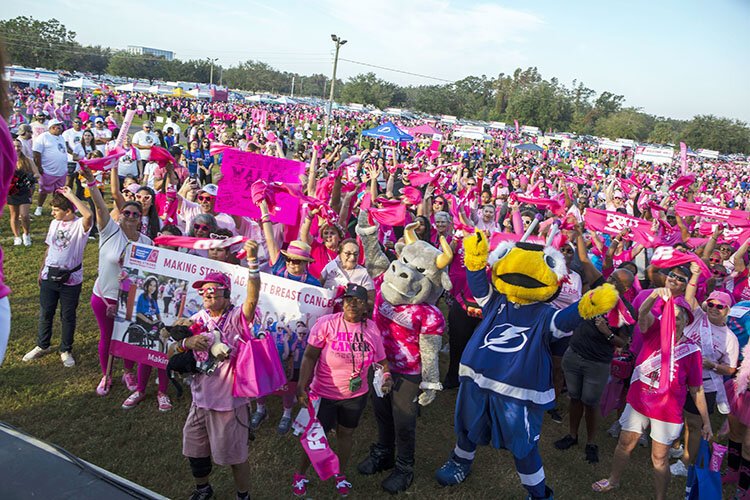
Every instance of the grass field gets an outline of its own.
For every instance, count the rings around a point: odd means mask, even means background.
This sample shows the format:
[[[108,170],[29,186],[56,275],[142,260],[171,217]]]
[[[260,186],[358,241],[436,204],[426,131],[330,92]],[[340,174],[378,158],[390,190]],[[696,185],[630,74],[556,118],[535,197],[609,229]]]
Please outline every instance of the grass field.
[[[6,209],[0,220],[0,240],[4,246],[6,280],[13,290],[10,298],[13,317],[10,342],[5,362],[0,371],[0,419],[20,428],[32,435],[60,446],[84,459],[171,498],[186,498],[193,488],[187,460],[181,455],[181,431],[189,405],[189,394],[179,400],[173,397],[174,411],[164,414],[157,411],[155,381],[149,384],[148,399],[138,407],[126,412],[119,407],[129,393],[119,381],[122,365],[115,363],[115,383],[108,397],[100,398],[93,392],[100,378],[97,353],[98,330],[88,303],[97,267],[97,242],[90,242],[85,251],[84,278],[74,352],[78,366],[65,369],[56,353],[28,364],[21,362],[21,357],[35,345],[39,307],[36,277],[45,252],[44,238],[50,220],[49,211],[32,221],[33,247],[13,247]],[[442,465],[454,446],[452,419],[456,390],[441,393],[433,404],[423,409],[418,423],[415,483],[406,494],[410,498],[444,498],[467,499],[490,498],[510,499],[525,498],[509,454],[486,448],[479,449],[473,472],[464,485],[449,489],[440,488],[433,478],[434,471]],[[613,419],[602,422],[599,440],[601,462],[594,466],[583,460],[583,444],[565,452],[557,451],[551,443],[567,433],[567,424],[558,425],[545,418],[540,447],[549,483],[558,499],[596,498],[589,485],[608,474],[616,441],[603,433]],[[252,497],[267,499],[291,497],[291,477],[301,451],[297,439],[291,435],[278,436],[274,429],[281,412],[280,399],[269,398],[270,418],[257,433],[257,438],[250,446]],[[369,404],[355,437],[355,444],[348,474],[353,485],[352,498],[387,498],[378,483],[386,476],[364,478],[356,473],[356,463],[363,458],[376,434],[374,418]],[[649,452],[639,447],[634,453],[620,490],[607,495],[611,499],[651,498],[653,494]],[[214,468],[212,482],[218,499],[233,498],[233,482],[228,468]],[[313,477],[308,489],[310,498],[333,498],[337,497],[331,480],[324,484]],[[669,498],[682,498],[685,480],[679,477],[672,481]],[[54,329],[53,346],[60,340],[58,323]],[[727,488],[724,493],[730,498],[733,489]],[[564,416],[568,404],[563,400],[562,409]],[[715,431],[721,422],[715,420]]]

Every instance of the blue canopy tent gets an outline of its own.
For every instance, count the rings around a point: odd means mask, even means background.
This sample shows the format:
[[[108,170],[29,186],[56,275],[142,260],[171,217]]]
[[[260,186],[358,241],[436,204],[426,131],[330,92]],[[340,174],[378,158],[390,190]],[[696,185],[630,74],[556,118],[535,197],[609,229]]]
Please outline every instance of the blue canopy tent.
[[[543,148],[535,144],[531,143],[522,143],[524,144],[519,144],[513,147],[516,149],[524,151],[530,151],[539,152],[543,151]]]
[[[399,129],[396,125],[389,121],[382,124],[375,128],[362,131],[361,135],[364,137],[370,137],[397,142],[406,142],[414,140],[413,136]]]

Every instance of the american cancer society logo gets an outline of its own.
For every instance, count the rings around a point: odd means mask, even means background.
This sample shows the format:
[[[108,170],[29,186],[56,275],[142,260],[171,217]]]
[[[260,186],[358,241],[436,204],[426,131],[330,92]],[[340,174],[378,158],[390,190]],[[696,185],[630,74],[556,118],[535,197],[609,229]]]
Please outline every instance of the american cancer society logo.
[[[151,269],[155,269],[159,253],[158,249],[133,245],[131,248],[131,252],[130,259],[134,265],[145,268]]]

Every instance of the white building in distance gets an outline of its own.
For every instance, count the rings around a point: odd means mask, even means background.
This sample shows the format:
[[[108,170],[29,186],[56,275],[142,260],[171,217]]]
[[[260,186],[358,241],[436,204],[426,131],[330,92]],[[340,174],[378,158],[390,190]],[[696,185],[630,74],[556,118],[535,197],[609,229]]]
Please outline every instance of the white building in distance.
[[[150,48],[151,47],[135,46],[129,45],[127,48],[128,52],[137,55],[147,55],[165,58],[168,62],[174,59],[174,52],[160,49]]]

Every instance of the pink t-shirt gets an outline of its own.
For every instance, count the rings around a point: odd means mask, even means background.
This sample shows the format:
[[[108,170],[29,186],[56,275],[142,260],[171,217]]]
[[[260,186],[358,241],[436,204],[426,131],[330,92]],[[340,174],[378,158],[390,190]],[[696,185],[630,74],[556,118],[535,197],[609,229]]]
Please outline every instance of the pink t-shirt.
[[[0,116],[0,210],[1,212],[6,202],[6,197],[15,171],[16,163],[16,155],[15,150],[10,132],[4,119]],[[1,246],[0,248],[0,299],[10,294],[10,289],[4,284],[3,259],[3,254]]]
[[[50,266],[66,269],[73,269],[82,263],[84,250],[88,240],[89,231],[84,230],[82,217],[67,221],[52,220],[45,242],[49,246],[41,276],[42,281],[48,277],[48,270]],[[79,285],[83,280],[83,268],[71,274],[70,278],[64,284],[70,286]]]
[[[232,394],[234,375],[234,369],[232,361],[237,355],[237,344],[243,330],[242,317],[242,307],[235,307],[220,318],[212,318],[205,309],[198,312],[191,316],[190,320],[203,322],[208,330],[217,329],[221,331],[221,341],[231,348],[230,358],[222,361],[211,375],[200,374],[194,375],[191,385],[193,404],[200,408],[221,411],[228,411],[247,404],[247,398],[235,398]]]
[[[633,381],[627,395],[627,402],[638,412],[650,418],[665,422],[679,424],[683,423],[683,409],[688,393],[688,387],[694,387],[702,385],[702,359],[700,351],[696,351],[680,359],[675,362],[675,376],[668,390],[662,394],[658,394],[656,390],[639,380]],[[659,320],[653,321],[656,326],[656,335],[646,335],[643,340],[643,346],[636,360],[636,366],[642,363],[660,349]],[[687,337],[683,337],[679,342],[691,342]],[[658,368],[655,376],[657,381],[660,372]],[[648,332],[652,331],[651,327]]]
[[[391,371],[398,373],[409,375],[421,374],[421,359],[419,345],[419,335],[442,335],[445,327],[445,319],[442,313],[436,306],[428,304],[406,305],[392,305],[382,299],[382,295],[378,293],[376,297],[375,310],[375,320],[378,326],[383,333],[383,342]]]
[[[343,318],[343,313],[322,316],[312,328],[307,341],[309,345],[322,349],[320,357],[316,365],[311,387],[312,392],[326,399],[339,400],[350,399],[367,393],[369,389],[367,375],[369,366],[386,358],[382,335],[375,322],[369,319],[361,323],[348,323]],[[349,391],[349,383],[353,374],[359,374],[362,380],[361,388],[355,392]]]

